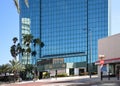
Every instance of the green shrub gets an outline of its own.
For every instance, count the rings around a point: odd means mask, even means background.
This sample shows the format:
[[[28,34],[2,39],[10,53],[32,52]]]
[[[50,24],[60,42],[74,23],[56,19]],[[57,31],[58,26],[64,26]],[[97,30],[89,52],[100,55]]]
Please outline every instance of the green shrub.
[[[46,72],[43,73],[43,78],[49,78],[50,77],[50,73]]]
[[[93,75],[96,75],[98,73],[96,72],[92,72]]]
[[[58,74],[57,77],[67,77],[67,74],[65,73],[61,73],[63,74]]]
[[[80,76],[84,75],[88,75],[88,72],[83,72],[85,73],[80,73]]]

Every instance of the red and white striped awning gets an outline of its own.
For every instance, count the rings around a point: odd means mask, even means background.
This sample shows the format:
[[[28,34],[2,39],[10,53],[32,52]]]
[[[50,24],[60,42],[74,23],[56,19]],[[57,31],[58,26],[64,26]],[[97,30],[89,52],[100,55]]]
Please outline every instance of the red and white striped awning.
[[[104,64],[112,63],[116,63],[120,62],[120,57],[118,58],[108,59],[104,60]],[[99,65],[100,64],[100,60],[99,60],[95,62],[95,65]]]

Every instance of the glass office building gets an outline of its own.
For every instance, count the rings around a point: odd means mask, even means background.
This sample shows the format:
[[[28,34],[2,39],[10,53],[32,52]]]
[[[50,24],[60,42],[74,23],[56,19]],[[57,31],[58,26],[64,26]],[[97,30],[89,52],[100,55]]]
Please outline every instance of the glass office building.
[[[22,18],[28,18],[31,20],[30,27],[30,31],[33,36],[38,38],[39,37],[44,43],[44,47],[42,48],[38,47],[37,50],[37,55],[36,57],[32,57],[29,59],[31,63],[35,63],[34,58],[35,58],[39,59],[38,64],[38,70],[41,71],[47,71],[53,73],[57,70],[58,73],[63,72],[67,73],[69,75],[79,75],[81,71],[82,72],[88,72],[90,67],[89,66],[90,63],[94,63],[98,58],[98,39],[106,37],[110,34],[110,0],[28,0],[29,7],[25,6],[24,0],[19,0],[21,10],[20,15],[20,28],[21,28],[22,24],[21,22]],[[21,29],[20,30],[20,37],[22,38]],[[21,58],[20,56],[21,60],[22,62],[22,56]],[[94,70],[94,65],[92,67]]]

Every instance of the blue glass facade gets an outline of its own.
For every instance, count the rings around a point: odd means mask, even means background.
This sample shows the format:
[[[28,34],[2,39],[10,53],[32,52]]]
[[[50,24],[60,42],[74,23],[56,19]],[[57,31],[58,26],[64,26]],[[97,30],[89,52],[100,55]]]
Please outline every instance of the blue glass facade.
[[[64,62],[67,63],[84,62],[88,60],[88,64],[90,61],[90,56],[92,56],[91,61],[94,62],[97,60],[98,56],[98,49],[97,51],[98,43],[98,39],[105,37],[109,35],[109,24],[108,17],[109,19],[108,13],[109,9],[108,4],[109,0],[28,0],[29,2],[29,8],[25,7],[24,0],[20,0],[20,5],[21,9],[20,16],[20,22],[22,17],[23,18],[30,18],[31,22],[30,28],[31,32],[34,36],[34,37],[38,37],[43,41],[45,45],[42,49],[38,48],[37,50],[38,54],[37,54],[36,58],[46,58],[46,59],[54,56],[55,57],[64,57]],[[82,52],[84,55],[79,54]],[[20,28],[21,26],[21,22],[20,23]],[[71,56],[69,55],[67,54],[71,54]]]
[[[22,43],[22,34],[23,36],[22,31],[23,31],[22,28],[22,20],[23,18],[27,18],[30,19],[30,23],[31,22],[29,26],[30,28],[30,33],[28,34],[32,34],[34,37],[35,38],[40,38],[40,0],[28,0],[29,2],[29,8],[26,6],[24,0],[20,0],[19,2],[21,11],[20,9],[20,40]],[[39,47],[36,47],[37,54],[36,57],[34,57],[30,56],[28,64],[29,63],[33,63],[34,65],[36,61],[34,61],[40,57],[40,51],[39,53],[40,49]],[[24,57],[20,57],[20,59],[24,65],[25,64],[27,63],[27,56],[26,58]],[[32,4],[33,3],[35,4]]]

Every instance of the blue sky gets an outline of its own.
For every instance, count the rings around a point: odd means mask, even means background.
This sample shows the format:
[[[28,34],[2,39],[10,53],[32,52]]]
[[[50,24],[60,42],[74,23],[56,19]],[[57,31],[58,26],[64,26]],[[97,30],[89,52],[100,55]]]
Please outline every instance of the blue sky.
[[[14,58],[12,56],[11,58],[10,51],[10,47],[13,43],[12,42],[12,38],[15,37],[19,37],[19,16],[15,7],[13,0],[2,0],[0,4],[0,65],[3,64],[10,62],[8,61]],[[120,0],[111,0],[111,32],[112,36],[114,34],[120,33],[120,3],[119,5],[120,1]]]
[[[111,0],[111,34],[115,34],[120,33],[120,0]]]
[[[10,54],[10,47],[12,44],[12,38],[16,36],[19,37],[19,16],[15,8],[15,6],[13,0],[2,0],[0,4],[0,64],[4,64],[9,62],[10,58],[11,60],[12,58]]]

